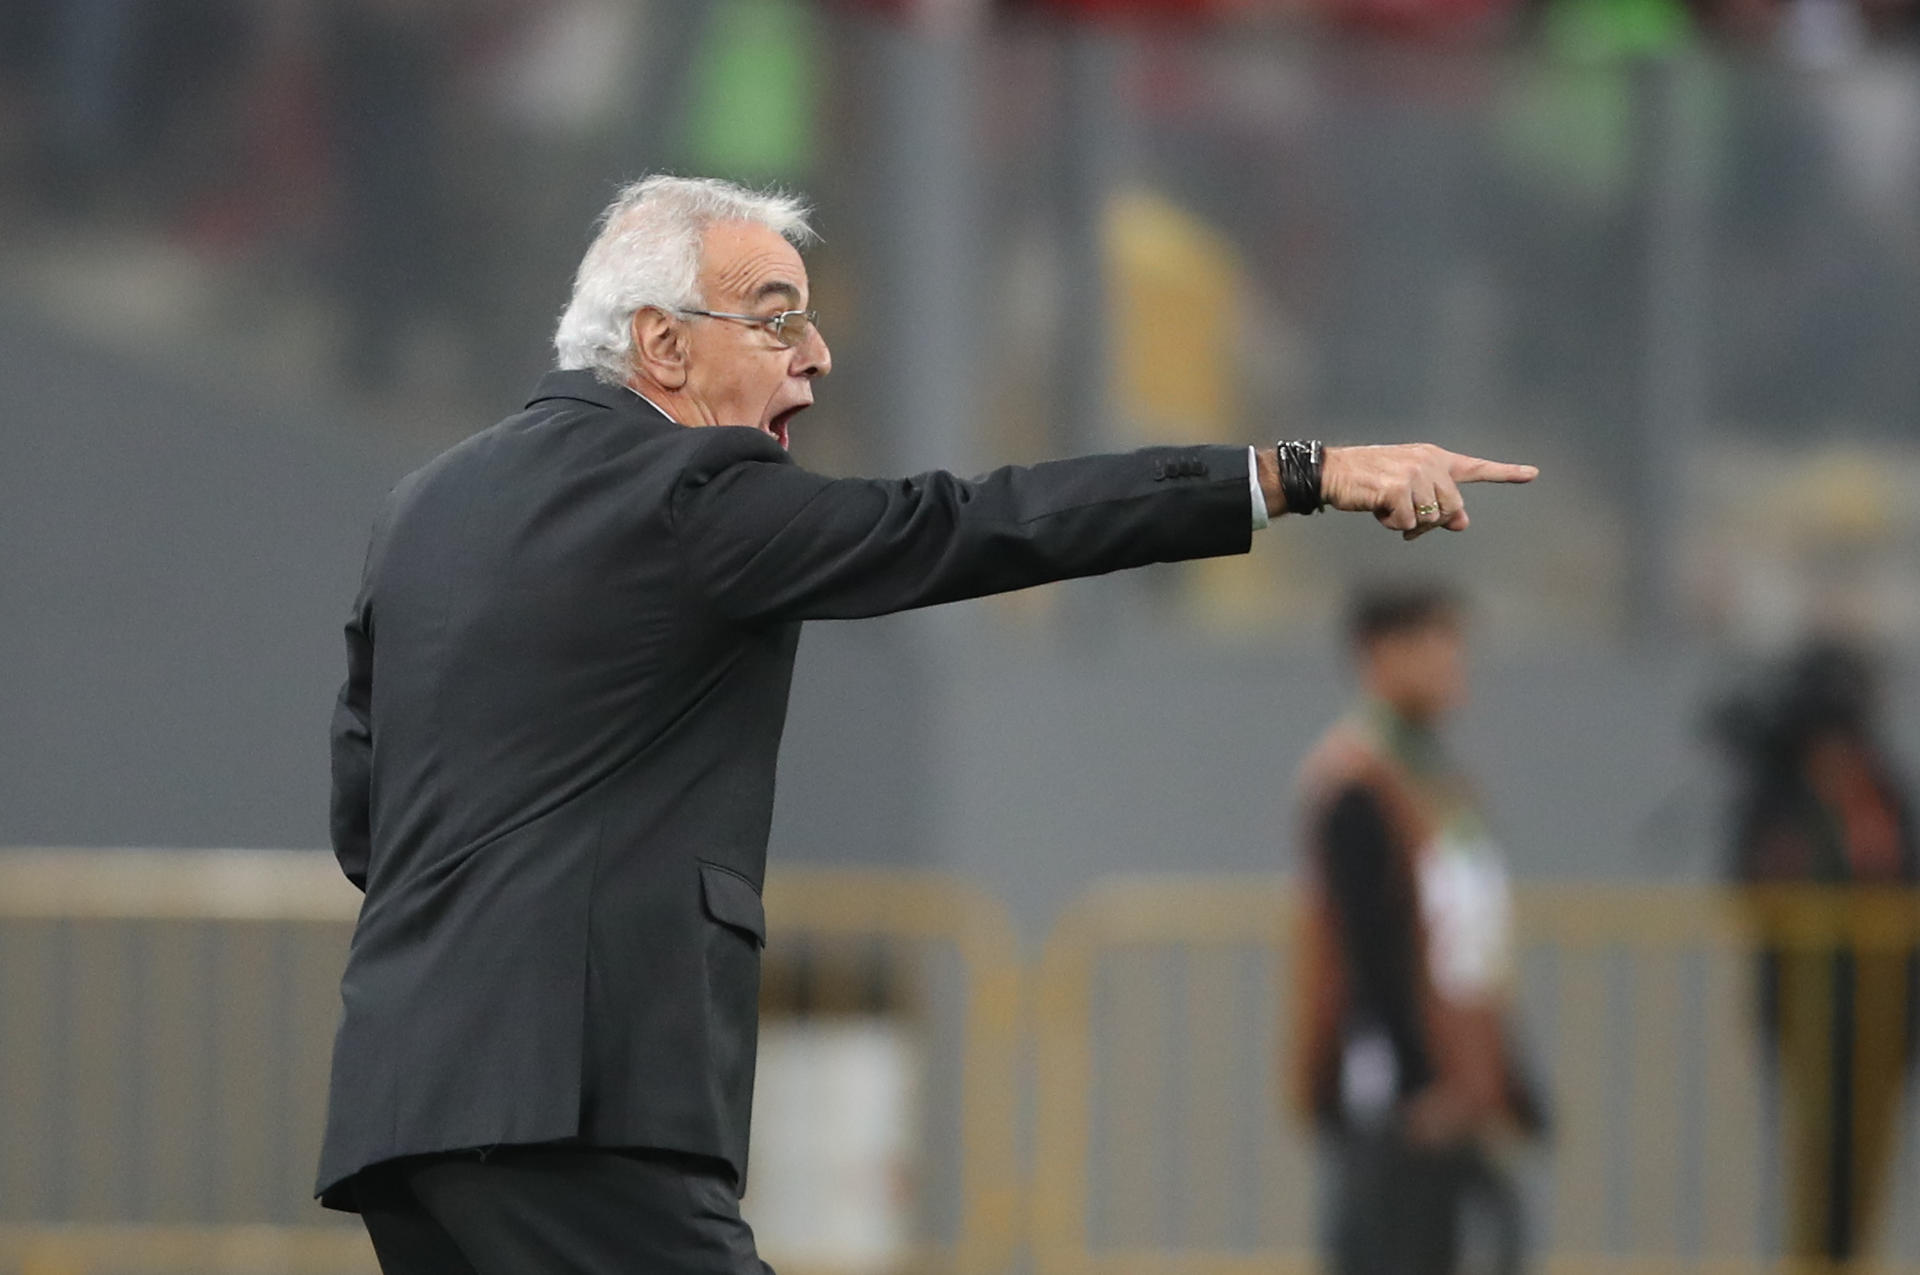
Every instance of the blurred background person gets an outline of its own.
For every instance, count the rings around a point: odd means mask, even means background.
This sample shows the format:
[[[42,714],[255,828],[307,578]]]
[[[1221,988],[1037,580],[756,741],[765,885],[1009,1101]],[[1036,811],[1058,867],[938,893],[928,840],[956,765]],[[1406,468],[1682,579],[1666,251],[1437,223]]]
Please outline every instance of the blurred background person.
[[[1760,1020],[1781,1087],[1788,1194],[1786,1253],[1796,1258],[1848,1261],[1862,1254],[1871,1238],[1898,1134],[1897,1118],[1914,1057],[1917,956],[1913,948],[1852,935],[1836,946],[1815,945],[1805,933],[1812,919],[1802,909],[1761,910],[1763,942],[1758,975]],[[1740,886],[1818,885],[1870,892],[1906,889],[1917,879],[1912,816],[1906,786],[1880,741],[1876,720],[1880,694],[1871,661],[1853,645],[1823,638],[1794,654],[1760,694],[1722,707],[1715,725],[1738,759],[1731,875]],[[1866,914],[1851,909],[1846,916],[1857,924]]]
[[[1463,1269],[1464,1220],[1471,1213],[1488,1239],[1485,1268],[1508,1273],[1522,1268],[1524,1231],[1518,1195],[1492,1154],[1492,1140],[1505,1130],[1539,1131],[1540,1107],[1510,1046],[1509,1007],[1514,970],[1511,893],[1506,865],[1489,833],[1477,794],[1442,743],[1441,728],[1466,699],[1465,640],[1459,602],[1440,585],[1384,586],[1357,596],[1348,625],[1363,700],[1324,735],[1302,771],[1309,898],[1297,1039],[1300,1096],[1328,1135],[1334,1178],[1328,1239],[1330,1267],[1341,1275],[1402,1275]]]

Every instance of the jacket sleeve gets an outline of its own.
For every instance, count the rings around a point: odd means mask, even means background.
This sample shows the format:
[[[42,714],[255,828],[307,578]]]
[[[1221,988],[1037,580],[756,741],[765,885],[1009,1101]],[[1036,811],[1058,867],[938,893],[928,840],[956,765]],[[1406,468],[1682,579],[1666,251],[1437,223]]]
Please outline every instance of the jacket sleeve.
[[[345,628],[348,663],[347,675],[337,699],[331,725],[331,844],[346,878],[364,892],[370,856],[371,700],[372,642],[370,608],[363,591]]]
[[[350,883],[365,892],[371,854],[372,685],[374,656],[373,580],[376,564],[396,508],[412,480],[403,480],[390,494],[373,527],[363,567],[361,584],[345,629],[347,673],[337,698],[330,729],[331,791],[330,832],[334,853]]]
[[[1001,469],[970,481],[941,471],[898,480],[832,479],[802,470],[774,441],[756,430],[712,427],[681,476],[673,496],[672,520],[692,587],[722,613],[743,622],[872,616],[1159,562],[1246,552],[1252,532],[1244,447],[1164,448]]]

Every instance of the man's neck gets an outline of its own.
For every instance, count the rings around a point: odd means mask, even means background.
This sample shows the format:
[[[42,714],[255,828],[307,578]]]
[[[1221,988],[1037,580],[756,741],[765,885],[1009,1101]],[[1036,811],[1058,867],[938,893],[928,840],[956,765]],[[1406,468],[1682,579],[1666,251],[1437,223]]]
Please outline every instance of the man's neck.
[[[698,397],[684,390],[672,390],[636,376],[625,382],[625,387],[674,422],[687,427],[713,426],[721,423]]]
[[[661,403],[655,395],[641,390],[628,381],[625,387],[664,416],[676,423],[682,423],[674,413]]]
[[[1370,699],[1363,711],[1373,726],[1381,743],[1402,764],[1418,774],[1439,769],[1444,763],[1444,753],[1438,729],[1439,723],[1432,715],[1415,712],[1410,705],[1397,704],[1386,698],[1377,696]]]

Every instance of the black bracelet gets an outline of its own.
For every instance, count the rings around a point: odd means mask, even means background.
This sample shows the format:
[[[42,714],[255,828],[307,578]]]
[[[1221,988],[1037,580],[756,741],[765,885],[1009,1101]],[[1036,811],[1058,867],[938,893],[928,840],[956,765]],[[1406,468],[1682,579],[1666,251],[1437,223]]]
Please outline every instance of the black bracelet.
[[[1287,512],[1308,515],[1318,512],[1323,506],[1322,486],[1324,447],[1320,440],[1279,441],[1277,451],[1281,489]]]

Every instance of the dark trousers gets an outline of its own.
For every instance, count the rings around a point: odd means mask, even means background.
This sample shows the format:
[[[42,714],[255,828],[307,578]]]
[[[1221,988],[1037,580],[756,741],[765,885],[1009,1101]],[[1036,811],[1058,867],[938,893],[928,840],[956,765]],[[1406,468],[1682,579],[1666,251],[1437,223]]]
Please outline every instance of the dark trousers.
[[[1477,1146],[1427,1147],[1414,1144],[1395,1130],[1339,1135],[1333,1148],[1335,1179],[1330,1232],[1331,1266],[1336,1275],[1519,1275],[1524,1262],[1524,1238],[1518,1197],[1501,1169]]]
[[[355,1177],[356,1199],[384,1275],[748,1275],[773,1275],[759,1259],[729,1171],[721,1162],[667,1152],[617,1151],[572,1147],[501,1147],[487,1151],[412,1158],[371,1167]]]

